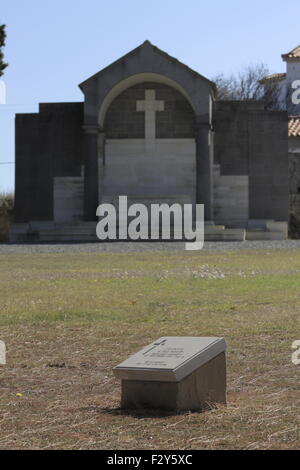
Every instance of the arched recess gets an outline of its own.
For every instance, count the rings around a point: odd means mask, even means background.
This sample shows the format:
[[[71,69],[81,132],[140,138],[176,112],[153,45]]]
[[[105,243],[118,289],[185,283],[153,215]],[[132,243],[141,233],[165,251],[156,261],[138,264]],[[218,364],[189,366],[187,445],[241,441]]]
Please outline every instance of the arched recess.
[[[106,113],[110,105],[116,97],[128,88],[140,83],[147,82],[152,82],[159,83],[170,86],[180,92],[187,100],[195,112],[195,107],[192,100],[187,92],[179,83],[172,79],[166,76],[160,74],[154,73],[140,73],[132,75],[116,84],[107,94],[104,99],[100,107],[98,115],[98,124],[101,130],[103,128],[103,124],[105,119]]]
[[[99,200],[112,201],[120,195],[127,195],[131,201],[142,201],[146,204],[156,201],[187,203],[196,202],[196,142],[195,129],[196,119],[194,107],[189,95],[183,87],[168,77],[152,73],[140,73],[131,76],[121,81],[108,92],[100,108],[98,118],[98,124],[102,131],[99,135],[101,142],[99,157],[99,191],[102,190],[102,194],[99,193]],[[142,120],[140,115],[136,113],[131,117],[134,109],[136,100],[141,99],[143,94],[147,87],[160,94],[159,99],[163,103],[167,102],[168,106],[162,119],[160,128],[156,127],[155,138],[147,142],[146,119]],[[115,106],[116,114],[110,114],[111,106]],[[160,122],[159,116],[155,115],[154,125]],[[141,92],[140,98],[134,93]],[[127,90],[133,90],[127,96]],[[125,118],[125,126],[121,122]]]

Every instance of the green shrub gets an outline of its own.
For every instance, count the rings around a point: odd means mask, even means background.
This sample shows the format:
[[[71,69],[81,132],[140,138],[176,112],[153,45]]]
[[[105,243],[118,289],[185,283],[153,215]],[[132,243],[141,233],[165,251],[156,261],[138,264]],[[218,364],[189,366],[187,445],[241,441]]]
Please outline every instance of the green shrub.
[[[10,225],[13,220],[14,204],[14,195],[11,193],[1,193],[0,196],[0,242],[7,242],[8,240],[9,229]]]

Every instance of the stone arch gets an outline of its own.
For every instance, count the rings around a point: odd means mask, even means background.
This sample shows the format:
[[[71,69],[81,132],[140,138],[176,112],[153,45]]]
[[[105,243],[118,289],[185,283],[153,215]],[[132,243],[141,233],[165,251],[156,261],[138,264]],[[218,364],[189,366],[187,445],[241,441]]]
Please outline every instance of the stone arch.
[[[119,194],[125,194],[134,201],[142,201],[147,204],[156,201],[190,203],[195,203],[196,197],[196,144],[195,137],[196,118],[194,110],[186,93],[172,82],[154,74],[139,74],[116,88],[116,92],[110,93],[110,98],[107,102],[107,112],[103,114],[99,123],[105,137],[104,147],[105,165],[102,181],[103,193],[105,200],[112,201]],[[146,100],[149,100],[148,116],[146,118]]]
[[[195,113],[195,106],[191,98],[188,93],[179,83],[172,79],[166,76],[160,74],[154,73],[139,73],[130,76],[123,80],[122,80],[112,87],[103,100],[98,113],[98,124],[100,128],[102,128],[108,108],[117,96],[127,89],[137,84],[145,82],[150,82],[163,84],[175,89],[181,93],[187,100],[190,104]]]
[[[177,138],[195,138],[196,116],[193,108],[186,96],[179,90],[161,81],[142,81],[127,88],[116,96],[109,104],[106,113],[101,122],[101,127],[106,139],[122,139],[135,138],[146,139],[145,127],[146,115],[145,111],[142,112],[137,109],[138,103],[145,102],[146,94],[153,94],[153,105],[158,107],[155,113],[154,124],[155,122],[155,135],[156,139]],[[141,78],[150,79],[151,77],[146,76]]]

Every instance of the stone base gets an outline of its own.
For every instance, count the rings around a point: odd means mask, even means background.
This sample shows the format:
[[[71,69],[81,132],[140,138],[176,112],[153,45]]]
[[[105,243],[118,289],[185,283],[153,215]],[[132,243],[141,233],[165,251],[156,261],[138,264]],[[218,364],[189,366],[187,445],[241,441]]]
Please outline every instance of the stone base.
[[[121,409],[155,409],[173,411],[202,411],[209,408],[215,403],[226,403],[226,364],[225,353],[223,352],[199,368],[194,372],[182,380],[178,382],[143,381],[131,380],[122,380],[122,388]]]
[[[9,240],[12,243],[34,242],[39,243],[54,242],[58,243],[63,242],[100,242],[96,235],[96,228],[97,222],[91,222],[77,221],[72,223],[58,224],[50,221],[48,222],[36,222],[13,224],[10,229]],[[204,231],[204,237],[205,241],[235,241],[254,240],[282,240],[287,238],[287,224],[283,222],[268,221],[268,228],[227,228],[223,225],[205,224]],[[171,235],[173,229],[171,227]],[[157,241],[162,241],[161,238]]]

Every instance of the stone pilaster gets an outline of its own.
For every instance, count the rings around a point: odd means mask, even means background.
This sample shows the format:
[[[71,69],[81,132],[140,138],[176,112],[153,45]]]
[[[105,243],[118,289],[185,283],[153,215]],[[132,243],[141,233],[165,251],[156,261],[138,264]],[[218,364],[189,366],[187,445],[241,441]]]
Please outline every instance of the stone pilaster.
[[[213,166],[213,146],[211,128],[208,119],[201,116],[197,118],[196,131],[196,173],[197,177],[196,190],[196,203],[205,205],[204,212],[205,221],[211,221],[213,217],[212,210],[213,188],[212,174]]]
[[[98,135],[98,203],[99,205],[102,201],[103,196],[104,192],[104,178],[105,156],[105,136],[104,132],[100,131]]]
[[[96,211],[98,204],[98,138],[99,128],[95,126],[84,126],[85,135],[84,136],[84,159],[85,163],[84,180],[84,220],[89,221],[96,221]]]

